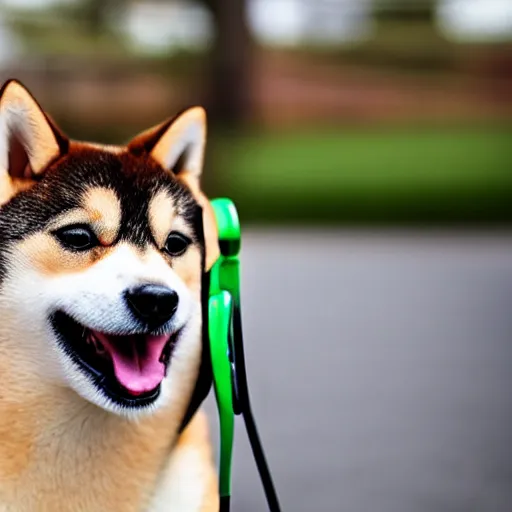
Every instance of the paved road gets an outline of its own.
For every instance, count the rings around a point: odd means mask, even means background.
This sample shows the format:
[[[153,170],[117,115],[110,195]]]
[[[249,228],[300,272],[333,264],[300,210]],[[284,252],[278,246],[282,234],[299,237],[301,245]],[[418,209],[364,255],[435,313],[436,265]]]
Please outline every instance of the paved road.
[[[335,231],[246,231],[243,255],[244,314],[249,374],[254,408],[285,511],[408,512],[511,512],[512,501],[512,236],[347,232]],[[265,511],[265,503],[241,422],[238,429],[234,468],[233,511]]]

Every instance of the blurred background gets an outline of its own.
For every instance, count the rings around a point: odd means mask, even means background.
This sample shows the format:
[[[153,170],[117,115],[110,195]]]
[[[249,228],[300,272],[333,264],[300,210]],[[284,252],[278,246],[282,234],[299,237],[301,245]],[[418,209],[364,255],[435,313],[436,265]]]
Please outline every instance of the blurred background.
[[[229,194],[236,200],[246,222],[413,223],[503,222],[512,219],[512,175],[509,171],[512,109],[512,8],[510,0],[173,0],[157,1],[87,0],[2,0],[0,14],[0,72],[2,77],[17,76],[33,89],[38,98],[72,136],[118,142],[169,116],[186,105],[199,103],[207,105],[211,122],[206,187],[213,194]]]
[[[512,236],[512,1],[501,0],[0,0],[0,79],[20,78],[71,137],[119,143],[190,104],[205,104],[209,114],[209,141],[204,180],[209,195],[227,195],[236,201],[244,225],[243,276],[247,354],[254,406],[285,511],[414,512],[510,512],[512,508]],[[244,433],[240,427],[235,459],[234,510],[264,510],[264,501]]]

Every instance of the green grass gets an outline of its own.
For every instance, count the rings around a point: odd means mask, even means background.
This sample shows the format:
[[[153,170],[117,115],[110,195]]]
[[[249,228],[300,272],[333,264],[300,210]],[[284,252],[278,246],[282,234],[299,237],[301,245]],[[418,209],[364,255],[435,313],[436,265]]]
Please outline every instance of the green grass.
[[[209,182],[211,193],[231,196],[237,202],[245,221],[298,222],[360,222],[383,223],[510,222],[512,218],[512,126],[490,126],[474,128],[453,128],[358,130],[326,129],[306,132],[256,133],[242,137],[221,137],[215,143],[213,157],[215,176]]]

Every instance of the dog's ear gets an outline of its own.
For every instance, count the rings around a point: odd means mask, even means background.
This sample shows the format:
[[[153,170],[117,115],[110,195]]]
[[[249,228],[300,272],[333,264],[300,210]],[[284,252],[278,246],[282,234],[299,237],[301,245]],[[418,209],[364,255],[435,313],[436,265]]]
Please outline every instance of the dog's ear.
[[[171,172],[190,189],[195,198],[203,209],[203,221],[205,234],[206,252],[206,268],[210,268],[219,256],[218,236],[214,213],[210,203],[202,191],[200,185],[206,141],[206,114],[204,109],[200,107],[192,107],[179,114],[174,118],[144,132],[133,139],[128,146],[129,150],[136,154],[147,153],[165,169]]]
[[[162,124],[143,132],[130,142],[129,149],[133,152],[145,152],[149,154],[164,168],[172,172],[180,179],[185,179],[189,182],[194,181],[199,182],[202,171],[206,139],[206,113],[202,107],[193,107],[186,110]]]
[[[6,201],[20,189],[27,188],[45,171],[49,164],[61,155],[67,149],[67,140],[46,115],[33,97],[22,84],[15,80],[10,80],[4,84],[0,91],[0,205]]]

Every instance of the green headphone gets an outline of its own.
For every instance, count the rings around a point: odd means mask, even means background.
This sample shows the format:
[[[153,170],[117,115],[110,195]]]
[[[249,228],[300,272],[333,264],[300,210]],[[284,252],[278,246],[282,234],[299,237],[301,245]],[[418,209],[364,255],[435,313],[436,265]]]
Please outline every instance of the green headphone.
[[[220,510],[224,512],[229,511],[231,491],[231,469],[234,434],[234,415],[243,415],[247,432],[271,512],[279,512],[280,507],[251,410],[245,368],[241,319],[240,292],[240,263],[239,254],[241,242],[241,230],[237,211],[233,201],[220,197],[211,201],[218,229],[221,255],[211,269],[208,302],[208,332],[214,387],[219,416],[220,440],[220,461],[219,476]]]

